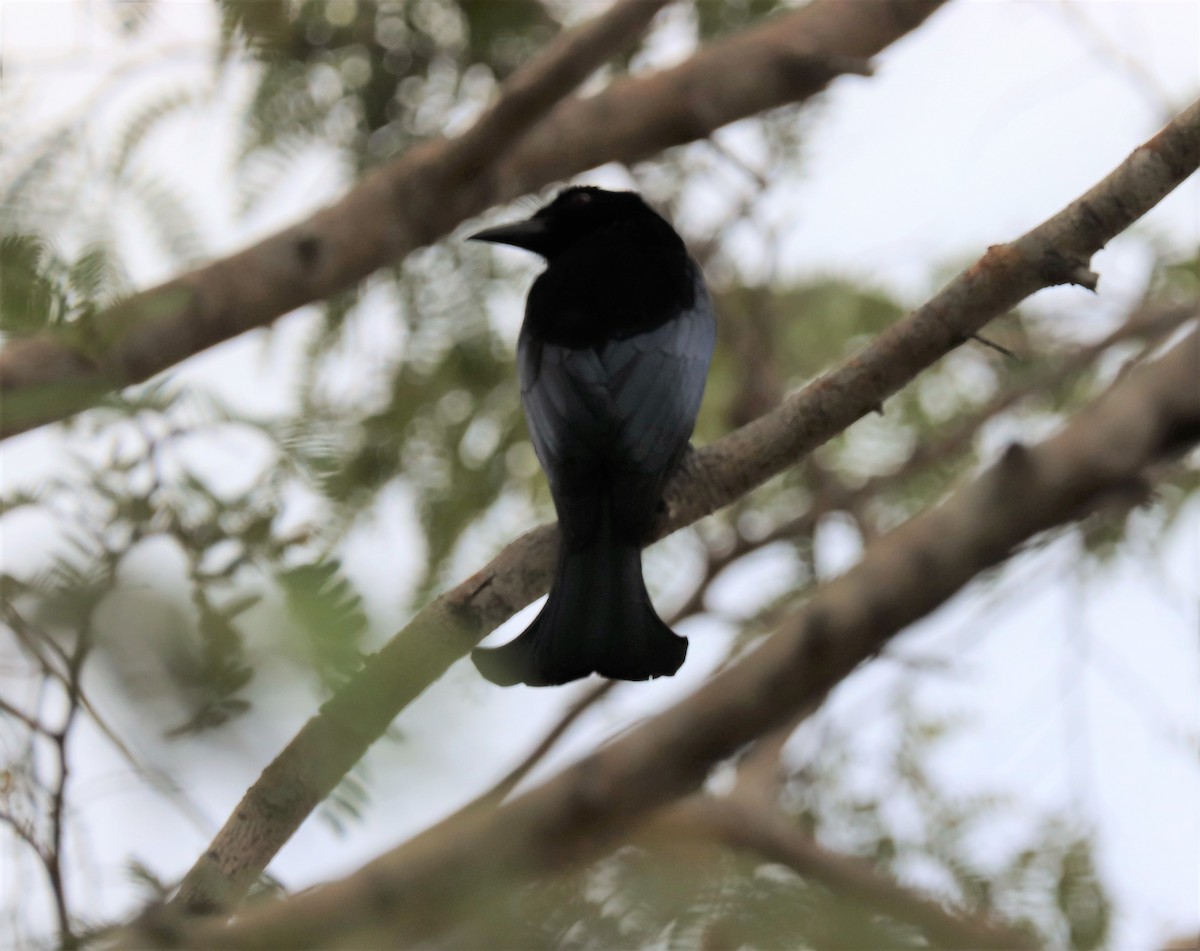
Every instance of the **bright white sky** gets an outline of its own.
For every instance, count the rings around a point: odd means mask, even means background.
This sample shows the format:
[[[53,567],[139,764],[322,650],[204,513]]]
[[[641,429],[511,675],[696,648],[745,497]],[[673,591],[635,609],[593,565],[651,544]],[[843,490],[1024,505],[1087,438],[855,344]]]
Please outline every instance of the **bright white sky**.
[[[954,2],[918,32],[880,57],[876,78],[843,78],[808,116],[811,130],[803,169],[771,171],[786,181],[770,197],[771,216],[784,228],[783,260],[796,276],[830,272],[869,279],[916,302],[933,287],[947,261],[964,261],[1036,224],[1096,181],[1200,90],[1200,3],[1168,0],[1065,2]],[[1143,948],[1200,926],[1200,769],[1193,744],[1200,731],[1200,667],[1196,640],[1200,570],[1200,509],[1166,540],[1163,561],[1138,549],[1093,577],[1079,570],[1070,539],[1014,564],[999,591],[966,593],[904,638],[904,652],[964,656],[953,676],[924,676],[919,697],[931,709],[971,714],[970,744],[957,744],[938,762],[948,786],[964,793],[1006,788],[1036,807],[1063,806],[1098,831],[1102,869],[1120,904],[1114,948]],[[461,664],[398,721],[408,738],[401,755],[385,747],[371,758],[373,806],[341,839],[310,821],[281,854],[271,871],[294,888],[349,870],[451,809],[517,759],[576,691],[492,690]],[[110,913],[130,896],[118,869],[132,854],[169,880],[181,874],[208,840],[155,798],[92,737],[81,743],[75,792],[81,829],[75,897],[81,908]],[[233,104],[241,91],[236,81],[221,89],[209,114],[165,127],[145,159],[187,186],[213,254],[232,249],[317,207],[341,191],[342,175],[330,155],[313,154],[287,175],[257,215],[237,220],[229,186]],[[62,0],[3,0],[0,15],[5,107],[47,120],[68,113],[125,54],[110,40],[106,5]],[[222,734],[143,751],[149,760],[184,776],[186,788],[215,822],[221,822],[264,764],[312,712],[310,702],[286,689],[285,672],[265,669],[258,687],[280,679],[277,701]],[[1037,302],[1081,336],[1095,336],[1143,286],[1148,240],[1189,254],[1200,242],[1200,186],[1194,178],[1094,261],[1103,278],[1099,299],[1075,288],[1043,292]],[[628,686],[572,734],[542,771],[552,769],[639,716],[689,692],[723,653],[723,631],[717,623],[696,623],[688,666],[673,682]],[[186,373],[210,384],[238,379],[237,401],[262,409],[284,405],[287,349],[302,327],[291,317],[268,346],[261,334],[225,345],[191,363]],[[208,2],[164,3],[142,48],[171,47],[173,62],[120,84],[106,107],[119,116],[149,81],[164,84],[203,79],[212,24]],[[383,525],[354,541],[347,559],[386,627],[402,623],[393,594],[406,554],[380,559]],[[55,466],[57,439],[43,432],[11,441],[2,454],[6,486],[34,481]],[[834,696],[834,709],[864,720],[902,670],[878,663]],[[159,280],[173,271],[131,222],[120,222],[134,250],[140,285]],[[835,524],[823,532],[821,552],[833,567],[853,561],[854,549]],[[713,597],[718,607],[735,605],[751,579],[745,572],[723,579]],[[32,869],[9,865],[0,867],[0,895],[25,888]],[[392,533],[410,517],[398,492],[380,510]],[[722,140],[752,162],[753,140],[734,126]],[[650,557],[650,578],[673,591],[665,559]],[[735,232],[727,237],[753,256],[756,236]],[[770,564],[758,564],[755,588],[771,582]],[[33,542],[10,535],[7,555]],[[588,179],[626,183],[607,169]],[[701,222],[712,210],[698,205],[687,212]]]

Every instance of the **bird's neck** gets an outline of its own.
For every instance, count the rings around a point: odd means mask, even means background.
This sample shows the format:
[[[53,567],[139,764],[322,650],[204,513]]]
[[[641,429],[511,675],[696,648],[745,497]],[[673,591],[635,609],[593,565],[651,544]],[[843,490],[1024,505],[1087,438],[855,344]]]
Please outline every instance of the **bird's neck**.
[[[531,288],[526,311],[526,329],[541,341],[575,349],[600,346],[613,339],[622,339],[653,330],[690,308],[694,304],[696,271],[681,240],[672,233],[668,236],[624,236],[619,240],[583,241],[565,253],[552,259]]]

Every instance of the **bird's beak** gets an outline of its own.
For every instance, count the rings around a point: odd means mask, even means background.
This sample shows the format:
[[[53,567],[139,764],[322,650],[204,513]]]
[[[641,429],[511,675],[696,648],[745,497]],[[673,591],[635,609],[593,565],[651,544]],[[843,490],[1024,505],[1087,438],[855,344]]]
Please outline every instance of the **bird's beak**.
[[[490,228],[468,236],[467,240],[473,240],[514,246],[535,252],[541,253],[548,230],[545,220],[540,218],[531,218],[525,220]]]

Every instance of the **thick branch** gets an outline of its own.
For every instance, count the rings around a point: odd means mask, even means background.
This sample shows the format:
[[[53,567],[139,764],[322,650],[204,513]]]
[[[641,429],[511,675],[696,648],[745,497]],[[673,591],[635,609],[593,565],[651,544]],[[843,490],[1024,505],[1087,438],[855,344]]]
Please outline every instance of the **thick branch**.
[[[493,888],[594,858],[613,846],[650,812],[698,788],[713,765],[788,719],[879,651],[899,631],[936,608],[983,571],[999,563],[1036,534],[1080,518],[1114,494],[1143,481],[1145,468],[1200,439],[1200,390],[1195,384],[1200,358],[1200,331],[1194,330],[1161,359],[1137,367],[1054,437],[1032,448],[1013,445],[993,468],[952,495],[943,505],[919,515],[872,546],[857,567],[822,588],[757,651],[718,674],[692,696],[636,728],[547,783],[491,813],[473,812],[437,826],[348,877],[273,906],[243,910],[231,927],[212,921],[185,929],[185,945],[210,948],[313,947],[346,926],[381,920],[411,944],[437,933]]]
[[[683,64],[657,74],[618,81],[594,97],[568,99],[518,142],[529,125],[647,24],[661,0],[624,0],[578,33],[560,38],[527,72],[515,74],[500,101],[474,127],[458,139],[426,142],[366,178],[335,204],[245,250],[136,295],[96,317],[93,345],[86,353],[49,334],[15,341],[0,351],[1,438],[71,415],[111,390],[139,382],[215,344],[271,322],[302,305],[326,299],[451,230],[492,205],[609,161],[632,161],[707,135],[723,124],[816,94],[839,74],[865,71],[865,61],[925,20],[945,0],[890,0],[868,5],[819,0],[741,34],[711,43]]]
[[[669,507],[659,535],[688,525],[774,476],[875,408],[929,365],[1034,291],[1066,278],[1056,263],[1090,256],[1149,210],[1200,164],[1200,106],[1197,102],[1085,195],[1011,244],[992,247],[981,260],[950,282],[941,292],[839,366],[766,415],[696,453],[668,488]],[[545,525],[518,538],[481,571],[428,605],[343,687],[265,770],[184,880],[175,903],[202,912],[236,901],[315,807],[403,709],[489,632],[547,589],[557,540],[553,528]]]

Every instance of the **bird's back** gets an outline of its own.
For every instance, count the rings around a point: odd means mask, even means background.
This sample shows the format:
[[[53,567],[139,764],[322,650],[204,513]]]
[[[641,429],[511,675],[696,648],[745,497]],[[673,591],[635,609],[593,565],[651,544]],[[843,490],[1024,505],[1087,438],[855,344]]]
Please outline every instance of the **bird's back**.
[[[714,313],[702,279],[695,268],[692,305],[648,331],[577,348],[544,341],[526,327],[517,348],[522,400],[533,444],[548,477],[567,538],[590,536],[596,506],[587,500],[605,492],[611,496],[614,516],[623,533],[640,542],[653,523],[663,485],[687,446],[699,407],[716,334]]]

